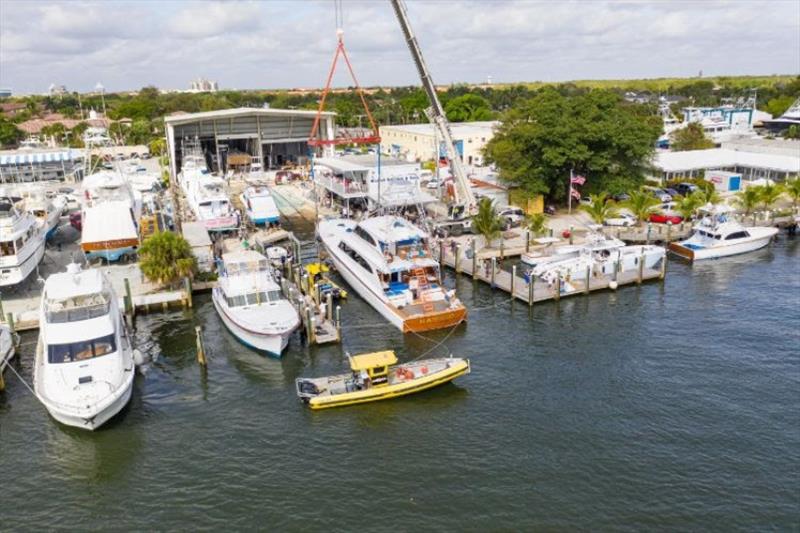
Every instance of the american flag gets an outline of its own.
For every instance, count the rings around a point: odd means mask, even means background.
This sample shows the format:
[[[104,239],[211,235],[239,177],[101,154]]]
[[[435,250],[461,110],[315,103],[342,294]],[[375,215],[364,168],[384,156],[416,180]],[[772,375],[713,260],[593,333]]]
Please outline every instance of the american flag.
[[[580,198],[581,197],[579,192],[575,189],[571,187],[570,188],[570,193],[572,196],[573,197],[579,200]]]
[[[578,175],[576,175],[571,178],[571,183],[573,184],[582,185],[585,183],[586,179],[584,176]]]

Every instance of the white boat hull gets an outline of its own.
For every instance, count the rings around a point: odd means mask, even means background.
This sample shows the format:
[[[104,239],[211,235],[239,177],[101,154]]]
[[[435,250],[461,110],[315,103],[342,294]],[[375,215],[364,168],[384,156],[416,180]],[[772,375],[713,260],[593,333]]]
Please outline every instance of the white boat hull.
[[[4,266],[0,267],[0,286],[6,286],[19,284],[25,280],[42,260],[45,250],[45,242],[43,234],[39,243],[37,243],[34,251],[23,260],[22,264],[6,267]]]
[[[227,329],[241,342],[250,347],[277,357],[281,357],[283,352],[287,346],[291,336],[296,327],[293,327],[279,334],[266,334],[258,333],[243,327],[235,322],[233,318],[229,315],[218,301],[217,291],[215,291],[212,298],[216,310]]]
[[[71,410],[68,411],[60,409],[41,396],[39,398],[47,409],[49,414],[57,421],[65,425],[83,429],[94,430],[102,426],[123,409],[131,399],[133,387],[133,369],[131,369],[129,378],[123,386],[123,390],[111,403],[99,410],[94,411],[88,410],[84,413],[78,414]]]
[[[776,230],[768,235],[756,237],[745,241],[730,245],[700,248],[684,246],[684,242],[675,243],[670,246],[670,250],[681,256],[693,261],[702,260],[715,259],[752,252],[758,250],[767,246],[777,232]]]

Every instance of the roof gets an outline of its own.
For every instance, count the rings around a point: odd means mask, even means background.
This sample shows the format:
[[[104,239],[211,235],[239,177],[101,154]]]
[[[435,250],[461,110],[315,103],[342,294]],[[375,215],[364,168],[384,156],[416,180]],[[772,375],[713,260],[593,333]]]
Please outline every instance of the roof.
[[[222,259],[225,264],[242,263],[248,263],[252,262],[265,261],[266,259],[263,255],[253,250],[239,250],[241,251],[231,252],[223,254]]]
[[[486,134],[491,135],[495,127],[500,125],[500,121],[477,121],[473,122],[450,123],[450,127],[453,137],[456,138],[471,134]],[[392,125],[380,126],[381,132],[386,131],[397,131],[422,135],[434,136],[434,130],[433,125],[429,123],[422,123],[420,124]]]
[[[82,295],[95,294],[102,292],[103,288],[103,276],[101,271],[96,269],[90,269],[86,270],[82,270],[76,274],[65,272],[51,274],[47,279],[45,286],[45,291],[47,299],[52,300],[62,300]]]
[[[396,364],[398,361],[394,352],[395,351],[388,350],[384,351],[375,352],[353,356],[350,357],[351,370],[356,371],[365,370],[373,368],[386,366]]]
[[[82,244],[131,239],[138,239],[138,232],[133,220],[129,203],[125,201],[107,201],[91,207],[85,207],[83,211],[82,234]]]
[[[67,149],[55,150],[29,150],[20,150],[0,152],[0,165],[21,165],[35,163],[41,163],[80,160],[84,159],[84,154],[82,150]]]
[[[388,243],[425,238],[426,234],[420,229],[402,217],[388,216],[381,216],[371,217],[361,221],[358,225],[368,232],[377,240],[384,243]]]
[[[183,236],[192,247],[205,246],[211,246],[212,242],[205,226],[202,222],[183,222],[181,228]]]
[[[336,172],[365,172],[371,170],[368,167],[339,158],[314,158],[314,165],[327,167]]]
[[[748,152],[728,149],[710,149],[678,152],[657,152],[654,163],[657,168],[664,172],[675,172],[704,169],[740,166],[754,168],[759,168],[792,173],[800,172],[800,154],[793,156],[776,154]]]
[[[251,115],[258,116],[287,116],[316,117],[318,111],[306,110],[274,109],[275,108],[251,108],[242,107],[236,108],[194,113],[173,114],[164,118],[165,124],[176,125],[190,123],[205,120],[209,120]],[[335,112],[322,112],[322,116],[335,116]]]

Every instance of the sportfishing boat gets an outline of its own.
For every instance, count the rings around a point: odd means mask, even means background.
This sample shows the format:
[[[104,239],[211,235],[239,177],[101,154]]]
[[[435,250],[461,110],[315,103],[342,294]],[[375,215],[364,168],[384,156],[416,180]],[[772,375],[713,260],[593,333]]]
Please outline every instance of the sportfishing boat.
[[[247,187],[240,196],[240,200],[244,206],[247,218],[255,225],[265,225],[269,226],[278,224],[279,220],[279,212],[272,196],[269,190],[265,185]]]
[[[446,291],[442,285],[439,265],[431,254],[426,233],[401,217],[388,215],[370,217],[358,222],[347,219],[335,219],[320,221],[318,229],[319,235],[337,270],[357,292],[394,326],[404,332],[419,332],[452,327],[464,321],[467,315],[466,307],[455,297],[455,291]]]
[[[0,286],[8,286],[20,283],[26,279],[42,260],[45,249],[45,232],[35,217],[30,213],[18,210],[15,206],[13,200],[8,197],[0,197]]]
[[[579,256],[582,251],[597,252],[608,251],[625,247],[624,241],[613,237],[607,236],[597,231],[593,231],[588,234],[584,243],[558,246],[554,246],[560,239],[549,237],[534,239],[534,243],[546,245],[542,249],[521,254],[521,262],[533,267],[543,264],[562,260]]]
[[[54,234],[58,227],[60,222],[60,218],[67,204],[66,198],[60,195],[50,199],[43,188],[30,184],[27,186],[18,188],[15,192],[19,195],[24,209],[35,216],[44,230],[46,239],[50,239]]]
[[[470,372],[470,363],[468,359],[451,357],[415,361],[398,365],[397,357],[393,351],[383,351],[347,357],[350,363],[351,373],[318,378],[298,378],[295,383],[298,396],[313,409],[321,409],[369,402],[394,398],[418,392],[444,384]]]
[[[694,232],[688,239],[670,244],[669,251],[691,261],[718,258],[750,252],[757,250],[766,246],[778,232],[778,228],[766,227],[744,227],[731,216],[732,208],[725,206],[709,206],[700,211],[705,214],[694,228]]]
[[[188,181],[187,186],[188,190],[186,195],[188,203],[198,220],[203,223],[208,231],[229,231],[237,228],[239,224],[239,219],[230,202],[226,190],[225,181],[212,175],[204,174]]]
[[[223,254],[218,284],[213,290],[212,299],[215,307],[225,326],[244,344],[261,351],[280,357],[292,334],[301,321],[295,308],[282,294],[279,286],[272,276],[268,260],[258,252],[248,250]]]
[[[80,245],[88,260],[100,258],[110,262],[117,261],[123,257],[133,255],[139,246],[139,220],[141,216],[142,205],[141,194],[133,190],[129,182],[118,172],[101,171],[86,177],[83,183],[83,204],[81,220],[82,241]]]
[[[63,424],[91,430],[97,429],[121,410],[130,401],[134,376],[134,363],[132,346],[118,303],[118,299],[108,278],[98,269],[83,270],[74,262],[68,266],[66,272],[49,275],[43,289],[39,313],[40,331],[34,366],[34,391],[52,417]]]

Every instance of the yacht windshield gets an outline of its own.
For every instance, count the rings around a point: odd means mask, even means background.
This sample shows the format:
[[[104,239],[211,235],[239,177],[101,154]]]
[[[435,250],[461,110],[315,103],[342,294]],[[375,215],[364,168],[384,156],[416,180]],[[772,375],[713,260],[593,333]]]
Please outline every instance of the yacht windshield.
[[[66,363],[91,359],[112,353],[116,351],[116,339],[114,334],[110,334],[99,338],[64,344],[54,344],[48,345],[48,361],[53,364],[62,363]]]
[[[110,310],[110,297],[104,293],[79,296],[63,300],[53,301],[46,302],[46,319],[48,323],[65,323],[86,320],[107,315]]]

